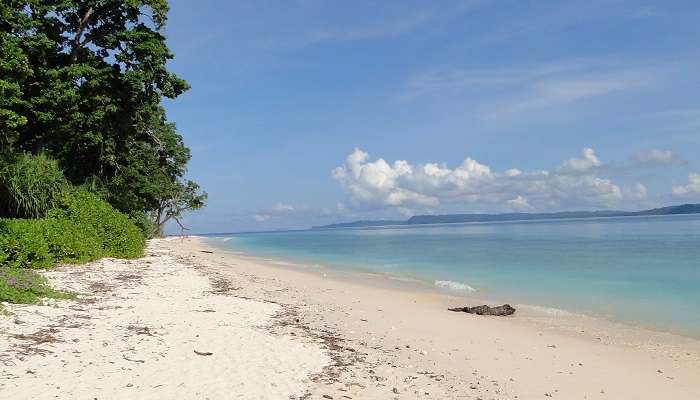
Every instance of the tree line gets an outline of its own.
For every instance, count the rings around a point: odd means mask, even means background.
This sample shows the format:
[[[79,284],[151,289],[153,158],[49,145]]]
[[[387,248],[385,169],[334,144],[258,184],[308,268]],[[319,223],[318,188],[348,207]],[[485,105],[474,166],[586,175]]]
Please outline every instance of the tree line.
[[[0,0],[0,162],[8,165],[16,158],[27,154],[47,156],[57,161],[67,180],[73,185],[82,186],[99,195],[120,211],[135,218],[148,218],[161,234],[167,221],[180,222],[181,212],[202,207],[207,196],[197,184],[185,178],[186,167],[191,155],[174,123],[168,120],[162,102],[163,98],[175,99],[190,88],[188,83],[167,69],[167,62],[173,58],[163,33],[167,20],[168,4],[165,0]],[[15,217],[8,208],[0,205],[0,216]]]

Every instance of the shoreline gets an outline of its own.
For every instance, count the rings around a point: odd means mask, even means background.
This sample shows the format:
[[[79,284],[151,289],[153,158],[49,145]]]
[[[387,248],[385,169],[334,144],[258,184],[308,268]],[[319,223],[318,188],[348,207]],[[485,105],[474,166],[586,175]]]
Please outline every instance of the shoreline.
[[[583,312],[545,305],[508,301],[505,297],[491,296],[480,296],[478,292],[471,292],[451,289],[437,285],[438,281],[406,274],[346,268],[316,262],[312,263],[276,257],[261,256],[246,251],[219,246],[209,241],[211,239],[222,239],[222,236],[203,236],[193,235],[189,238],[195,238],[203,245],[253,262],[265,264],[275,267],[295,269],[312,273],[322,273],[339,280],[345,280],[383,289],[412,290],[438,294],[457,302],[462,301],[471,305],[482,304],[492,305],[509,303],[517,309],[516,318],[527,317],[533,322],[555,326],[568,327],[562,331],[574,329],[579,325],[595,325],[599,332],[623,332],[626,337],[650,337],[670,343],[685,342],[700,344],[700,336],[694,336],[690,333],[671,329],[665,330],[657,325],[618,320],[611,316],[601,315],[594,312]],[[453,283],[469,287],[467,283],[455,281],[445,281]],[[569,322],[562,326],[561,322]],[[558,324],[553,323],[556,318]]]
[[[423,285],[416,290],[406,290],[405,282],[364,279],[346,279],[351,273],[320,267],[299,266],[295,263],[270,263],[253,256],[232,252],[208,245],[194,237],[195,248],[203,245],[215,254],[204,258],[221,259],[223,263],[247,264],[247,270],[254,269],[256,276],[268,276],[286,288],[302,287],[334,292],[335,296],[306,296],[305,301],[331,308],[343,307],[348,314],[340,314],[328,311],[321,318],[350,339],[361,330],[366,330],[360,342],[374,339],[381,341],[383,349],[403,349],[399,342],[409,339],[431,349],[403,356],[404,368],[418,370],[416,363],[437,351],[439,358],[427,360],[431,370],[443,367],[443,375],[452,374],[451,382],[467,382],[475,369],[485,377],[491,375],[500,388],[499,397],[492,392],[481,392],[482,398],[544,398],[558,394],[564,398],[637,398],[696,398],[700,393],[700,386],[693,377],[700,374],[700,341],[675,334],[647,330],[587,317],[582,319],[547,316],[535,318],[520,315],[504,318],[481,317],[447,311],[447,306],[464,305],[464,297],[440,293],[431,285]],[[468,393],[483,387],[472,383],[477,389],[443,393],[444,398],[457,398],[455,393]],[[360,319],[360,326],[353,320],[361,303],[364,317]],[[469,354],[464,360],[472,369],[456,361],[455,354]],[[395,313],[385,314],[389,303],[397,307]],[[396,334],[400,325],[405,325],[401,335]],[[591,389],[596,383],[604,387],[598,390]],[[380,326],[373,326],[372,321],[382,321]],[[675,376],[666,375],[666,371],[673,371]],[[377,299],[368,304],[368,299]],[[586,371],[577,371],[577,366]],[[526,385],[515,384],[525,381]]]
[[[562,318],[488,317],[446,311],[448,306],[464,305],[464,298],[418,287],[409,291],[405,282],[376,282],[368,285],[368,279],[346,279],[325,268],[273,264],[207,245],[198,237],[172,238],[150,241],[146,257],[134,260],[105,259],[82,266],[65,266],[42,272],[57,288],[81,293],[76,300],[47,300],[44,305],[8,305],[12,318],[0,318],[0,392],[16,399],[85,398],[114,399],[161,398],[356,399],[627,399],[696,399],[700,394],[700,342],[670,335],[653,335],[645,332],[607,331],[593,323],[558,325]]]

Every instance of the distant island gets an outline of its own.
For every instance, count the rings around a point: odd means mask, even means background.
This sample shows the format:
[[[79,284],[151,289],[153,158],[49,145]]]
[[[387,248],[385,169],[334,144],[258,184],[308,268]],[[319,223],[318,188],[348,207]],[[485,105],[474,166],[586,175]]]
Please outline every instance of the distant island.
[[[363,220],[319,226],[314,226],[313,229],[326,229],[349,228],[402,225],[414,225],[485,222],[520,221],[536,220],[569,219],[611,217],[644,216],[667,215],[700,214],[700,203],[696,204],[687,204],[637,211],[617,211],[613,210],[593,211],[579,211],[544,213],[513,213],[491,214],[456,214],[434,215],[418,215],[405,220]]]

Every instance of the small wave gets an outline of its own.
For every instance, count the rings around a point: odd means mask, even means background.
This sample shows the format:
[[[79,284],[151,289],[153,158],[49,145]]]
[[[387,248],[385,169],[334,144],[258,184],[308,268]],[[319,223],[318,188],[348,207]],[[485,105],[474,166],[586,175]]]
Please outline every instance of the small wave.
[[[530,311],[536,315],[555,316],[572,316],[579,315],[559,308],[541,306],[528,304],[518,304],[517,307],[525,309]]]
[[[226,237],[220,236],[192,236],[194,237],[198,237],[205,240],[212,240],[221,241],[225,241]]]
[[[229,241],[233,239],[232,237],[225,237],[224,239],[223,237],[223,242],[225,242]]]
[[[410,283],[417,283],[424,282],[419,279],[411,277],[403,276],[394,276],[390,275],[386,277],[391,280],[396,281]]]
[[[281,260],[277,259],[264,258],[262,259],[270,264],[284,266],[296,266],[300,265],[298,263]]]
[[[476,292],[476,289],[467,284],[459,282],[452,281],[446,280],[438,280],[434,282],[434,285],[438,287],[455,291],[470,293]]]

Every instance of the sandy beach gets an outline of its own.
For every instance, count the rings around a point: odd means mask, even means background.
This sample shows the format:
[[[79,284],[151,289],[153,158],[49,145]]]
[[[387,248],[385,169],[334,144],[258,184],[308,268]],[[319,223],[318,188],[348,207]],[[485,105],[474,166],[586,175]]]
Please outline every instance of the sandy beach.
[[[619,325],[590,318],[520,312],[511,317],[485,317],[447,311],[448,307],[466,305],[467,299],[409,283],[341,273],[321,267],[284,264],[209,247],[195,237],[151,240],[145,258],[129,261],[106,259],[84,266],[63,266],[43,273],[56,288],[79,293],[78,300],[47,301],[42,305],[4,305],[11,315],[0,318],[0,395],[14,399],[84,398],[95,399],[221,399],[228,398],[257,399],[548,399],[696,399],[700,397],[700,342],[694,339]]]

